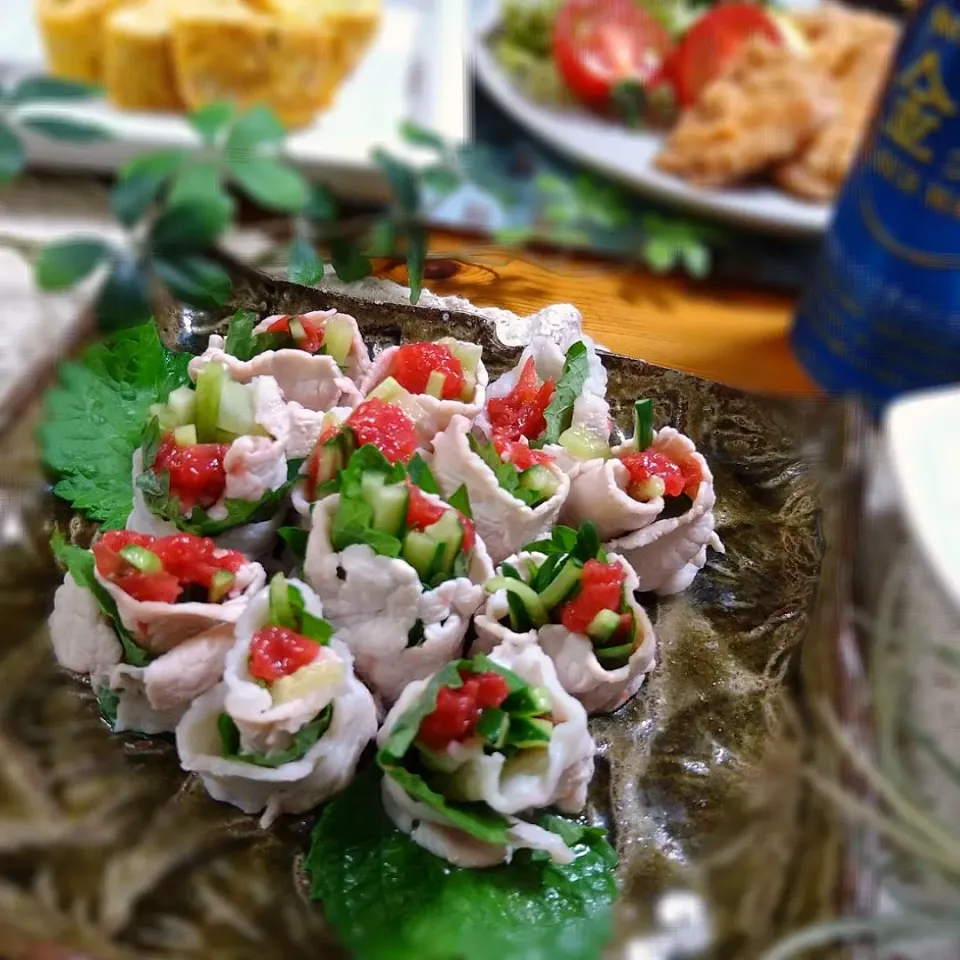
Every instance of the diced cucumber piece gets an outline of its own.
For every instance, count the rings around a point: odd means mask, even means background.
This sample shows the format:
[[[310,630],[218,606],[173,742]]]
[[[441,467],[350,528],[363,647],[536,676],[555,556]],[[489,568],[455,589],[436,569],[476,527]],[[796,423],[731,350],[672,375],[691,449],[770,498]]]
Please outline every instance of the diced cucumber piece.
[[[606,437],[594,432],[583,426],[574,426],[564,431],[558,439],[560,444],[576,459],[584,461],[592,459],[610,459],[611,451]]]
[[[414,530],[408,532],[403,541],[401,552],[402,558],[416,570],[422,582],[428,580],[431,576],[435,564],[443,554],[443,545],[438,543],[424,533]]]
[[[559,487],[559,483],[551,471],[545,466],[541,464],[536,464],[519,474],[519,484],[522,488],[536,492],[544,499],[548,499],[554,495]]]
[[[218,424],[218,418],[223,386],[228,380],[227,372],[223,366],[213,363],[207,363],[200,370],[197,377],[195,419],[199,441],[205,443],[214,442]]]
[[[523,605],[525,612],[534,628],[538,628],[548,621],[547,609],[544,605],[540,596],[526,583],[506,577],[495,577],[485,583],[484,588],[487,593],[494,593],[502,589],[516,597]]]
[[[450,510],[445,512],[439,520],[425,529],[424,533],[433,540],[444,547],[441,557],[439,569],[446,573],[452,571],[456,557],[462,547],[463,539],[463,529],[460,519],[455,510]]]
[[[211,579],[211,584],[209,590],[209,599],[211,603],[216,603],[226,597],[233,588],[236,581],[235,574],[227,570],[216,570]]]
[[[437,399],[442,399],[446,378],[446,374],[438,370],[433,370],[429,375],[425,389],[425,393]]]
[[[163,565],[161,559],[153,552],[141,546],[129,543],[118,551],[120,557],[126,562],[142,573],[159,573],[163,571]]]
[[[307,335],[303,325],[298,318],[291,318],[289,321],[289,328],[292,339],[299,345],[304,343],[307,339]]]
[[[550,713],[552,709],[552,698],[549,690],[542,686],[528,686],[509,695],[501,706],[514,716],[523,717],[532,717]]]
[[[560,567],[553,579],[539,594],[539,598],[546,611],[553,610],[566,600],[581,581],[583,574],[583,569],[574,559],[568,558],[564,564]]]
[[[242,436],[251,434],[256,426],[253,391],[247,386],[227,379],[222,385],[219,409],[217,419],[217,429]]]
[[[361,495],[372,507],[377,496],[384,487],[386,479],[385,474],[374,472],[367,472],[361,478]]]
[[[196,405],[196,393],[189,387],[184,386],[171,391],[167,401],[167,407],[180,425],[190,424],[194,421]]]
[[[272,683],[270,687],[274,705],[278,706],[295,701],[324,688],[334,692],[342,685],[344,674],[344,664],[338,660],[324,659],[319,662],[308,663],[290,674],[279,678]],[[318,645],[318,651],[322,648]]]
[[[477,379],[471,372],[464,370],[464,386],[460,395],[460,401],[469,403],[474,400],[477,383]]]
[[[505,743],[521,749],[536,748],[544,748],[549,744],[553,730],[553,724],[550,720],[513,716],[510,720],[510,724]]]
[[[353,345],[354,333],[353,327],[349,320],[335,316],[325,322],[323,334],[323,345],[328,355],[332,357],[338,365],[343,366],[346,362]]]
[[[440,339],[436,342],[447,346],[453,354],[461,363],[465,372],[473,375],[475,384],[475,378],[482,355],[482,346],[472,343],[462,342],[448,337]]]
[[[161,431],[165,432],[174,430],[179,424],[175,415],[165,404],[153,404],[148,409],[148,419],[157,419]]]
[[[662,478],[654,475],[630,485],[627,492],[632,498],[642,502],[646,502],[663,496],[665,492],[665,483]]]
[[[653,401],[649,399],[643,399],[635,402],[634,409],[634,441],[638,452],[644,451],[652,445],[654,437],[653,424]]]
[[[620,614],[612,610],[607,609],[598,612],[587,627],[587,635],[592,639],[600,643],[607,641],[612,637],[619,627],[620,623]]]
[[[385,485],[383,475],[368,474],[363,477],[361,485],[362,494],[373,509],[372,523],[374,528],[398,537],[402,534],[405,527],[409,495],[407,484],[401,483]],[[374,476],[379,478],[379,484],[371,482]]]
[[[499,749],[504,745],[510,725],[511,719],[506,711],[496,708],[488,708],[483,710],[475,728],[476,734],[486,741],[492,748]]]
[[[270,582],[268,598],[268,607],[270,623],[274,625],[286,627],[293,630],[297,629],[296,617],[289,600],[288,584],[282,573],[277,573]]]
[[[450,774],[456,771],[460,765],[460,761],[451,757],[447,754],[439,751],[432,751],[418,742],[417,741],[416,746],[420,754],[424,764],[428,769],[438,773]]]
[[[188,446],[195,445],[199,442],[196,428],[194,424],[187,424],[182,426],[178,426],[174,431],[174,441],[179,446]]]
[[[368,394],[367,399],[375,398],[380,399],[387,403],[395,403],[398,397],[410,394],[392,377],[387,377]]]
[[[632,642],[615,647],[594,648],[594,653],[601,665],[608,669],[618,661],[627,661],[634,651],[634,645]]]
[[[317,484],[321,485],[335,478],[344,465],[340,451],[338,446],[333,444],[324,444],[316,450],[317,466]]]

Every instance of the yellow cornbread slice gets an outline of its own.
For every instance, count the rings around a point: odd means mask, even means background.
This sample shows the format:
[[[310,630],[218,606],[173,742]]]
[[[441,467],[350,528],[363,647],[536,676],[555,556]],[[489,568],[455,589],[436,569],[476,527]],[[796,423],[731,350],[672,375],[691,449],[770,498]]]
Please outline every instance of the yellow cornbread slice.
[[[172,45],[172,0],[145,0],[135,5],[115,11],[107,20],[104,47],[104,81],[108,99],[118,108],[138,110],[180,110],[183,106],[175,76]]]
[[[287,127],[300,126],[310,122],[318,111],[330,104],[336,80],[331,34],[323,24],[281,19],[263,15],[246,7],[208,8],[189,4],[175,11],[173,19],[174,61],[180,93],[187,106],[193,109],[216,101],[231,101],[242,107],[264,104],[271,106]]]
[[[106,17],[115,9],[128,4],[132,0],[35,0],[35,10],[46,53],[47,65],[51,74],[60,78],[99,84],[103,79],[103,34]]]

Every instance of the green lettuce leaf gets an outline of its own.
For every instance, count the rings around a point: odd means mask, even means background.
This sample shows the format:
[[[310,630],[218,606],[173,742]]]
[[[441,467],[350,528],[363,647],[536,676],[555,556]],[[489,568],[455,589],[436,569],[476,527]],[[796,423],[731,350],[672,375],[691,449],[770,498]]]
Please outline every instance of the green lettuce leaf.
[[[58,383],[46,392],[43,422],[38,432],[43,462],[57,478],[53,491],[91,519],[102,522],[104,529],[122,529],[132,508],[131,458],[140,441],[142,427],[150,405],[165,400],[172,390],[189,382],[187,370],[190,355],[174,353],[163,347],[152,322],[116,333],[86,350],[77,361],[65,362],[58,370]]]
[[[222,755],[225,759],[239,761],[262,767],[275,768],[302,759],[326,732],[332,722],[333,703],[324,708],[314,720],[300,728],[293,736],[290,746],[281,751],[271,751],[266,753],[242,751],[240,747],[240,732],[232,718],[226,713],[221,713],[218,718],[217,727],[220,739]]]
[[[544,413],[547,428],[532,445],[538,447],[559,442],[559,436],[571,426],[574,404],[581,394],[590,372],[587,348],[583,341],[577,341],[568,349],[561,377],[557,384],[552,398]]]
[[[502,461],[492,442],[478,443],[471,434],[469,440],[470,447],[494,473],[500,487],[526,505],[532,508],[549,499],[538,491],[519,486],[521,472],[514,463],[507,461]]]
[[[66,543],[57,529],[51,540],[51,547],[55,557],[67,570],[78,586],[90,591],[93,595],[105,616],[109,618],[122,647],[124,662],[135,667],[144,667],[151,661],[151,656],[138,645],[134,638],[124,626],[114,599],[95,578],[95,559],[92,552]]]
[[[103,687],[97,692],[96,696],[101,717],[112,731],[115,727],[117,719],[117,713],[119,706],[119,695],[107,687]]]
[[[312,614],[306,610],[305,602],[299,587],[288,583],[287,588],[288,601],[293,612],[296,632],[321,645],[327,645],[333,633],[333,627],[329,622]]]
[[[284,541],[291,552],[298,560],[303,561],[306,555],[307,542],[309,537],[309,532],[299,527],[286,526],[279,529],[278,532],[279,537]]]
[[[616,856],[600,830],[548,815],[538,823],[561,836],[575,852],[575,861],[562,867],[527,852],[518,854],[510,865],[480,870],[459,869],[425,851],[394,827],[381,806],[379,780],[374,770],[367,770],[325,808],[313,832],[311,849],[306,860],[313,897],[322,901],[326,916],[357,960],[597,960],[612,934],[612,905],[617,895]]]
[[[430,467],[418,451],[410,461],[407,470],[411,482],[425,492],[438,495],[440,493],[438,485]]]
[[[260,321],[256,313],[239,309],[230,320],[224,348],[225,352],[243,361],[247,361],[268,350],[279,349],[288,338],[282,334],[270,334],[266,333],[254,335],[253,330]]]
[[[542,553],[549,557],[556,555],[569,555],[583,563],[591,559],[596,559],[606,563],[606,554],[602,547],[597,528],[592,522],[587,521],[578,530],[560,525],[554,527],[550,538],[529,543],[522,548],[523,551]]]

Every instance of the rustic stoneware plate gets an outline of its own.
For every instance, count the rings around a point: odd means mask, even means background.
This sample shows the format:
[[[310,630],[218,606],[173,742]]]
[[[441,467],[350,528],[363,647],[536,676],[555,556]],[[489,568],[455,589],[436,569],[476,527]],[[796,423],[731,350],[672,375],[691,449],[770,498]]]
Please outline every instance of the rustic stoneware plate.
[[[620,356],[608,355],[609,395],[622,427],[637,396],[655,398],[657,424],[672,423],[697,440],[716,474],[718,528],[728,554],[715,555],[689,591],[675,599],[649,603],[659,637],[658,668],[638,696],[618,713],[591,723],[601,749],[588,815],[608,827],[618,852],[623,893],[617,916],[615,954],[656,959],[712,942],[711,955],[747,960],[788,930],[831,913],[850,892],[843,832],[806,790],[800,769],[815,745],[804,721],[806,703],[825,693],[847,702],[850,678],[837,649],[847,487],[826,481],[821,465],[841,466],[849,446],[849,421],[839,407],[756,397]],[[91,692],[56,668],[43,624],[58,577],[44,546],[55,517],[82,543],[91,530],[50,499],[38,473],[29,416],[0,452],[8,474],[0,507],[0,956],[29,957],[35,941],[56,942],[98,958],[274,960],[340,955],[319,905],[309,902],[300,866],[313,818],[286,818],[264,833],[250,817],[209,799],[197,782],[181,773],[170,741],[112,735],[102,726]],[[390,343],[450,335],[482,343],[492,376],[513,363],[519,349],[498,342],[491,322],[470,314],[364,301],[244,273],[231,303],[265,313],[297,313],[332,305],[357,317],[373,352]],[[197,350],[219,319],[166,305],[157,309],[161,336],[172,347]]]

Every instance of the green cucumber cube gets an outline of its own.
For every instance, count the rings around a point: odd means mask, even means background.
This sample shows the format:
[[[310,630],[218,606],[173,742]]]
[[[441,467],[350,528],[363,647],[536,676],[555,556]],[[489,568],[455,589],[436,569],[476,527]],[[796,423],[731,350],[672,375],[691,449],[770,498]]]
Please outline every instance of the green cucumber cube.
[[[511,716],[508,734],[505,742],[520,749],[545,748],[550,742],[554,725],[550,720],[524,717]]]
[[[575,458],[582,461],[594,459],[609,459],[612,454],[607,438],[582,426],[574,426],[564,431],[559,438],[559,443]]]
[[[282,573],[277,573],[270,582],[268,598],[268,612],[270,624],[296,630],[297,626],[295,614],[289,599],[288,584]]]
[[[146,548],[133,544],[128,544],[118,551],[120,557],[126,562],[142,573],[159,573],[163,571],[163,565],[161,559],[154,553]]]
[[[223,387],[229,379],[225,368],[219,364],[207,363],[199,370],[196,386],[196,396],[195,419],[199,441],[203,443],[214,442],[218,424],[218,418]]]
[[[599,611],[587,627],[587,636],[601,644],[611,639],[620,626],[620,614],[608,609]]]
[[[446,374],[438,370],[433,370],[429,375],[425,389],[425,393],[437,399],[442,399],[446,378]]]
[[[247,386],[227,379],[222,385],[217,422],[217,429],[241,436],[250,435],[256,426],[253,391]]]
[[[352,323],[347,319],[335,316],[326,321],[323,333],[323,345],[328,355],[332,357],[339,366],[344,367],[353,346],[354,330]]]
[[[510,717],[506,711],[496,708],[488,708],[483,710],[475,728],[476,734],[486,741],[492,748],[499,749],[504,745],[510,724]]]
[[[186,425],[194,422],[196,406],[196,394],[190,387],[184,386],[171,391],[167,401],[167,407],[179,425]]]

